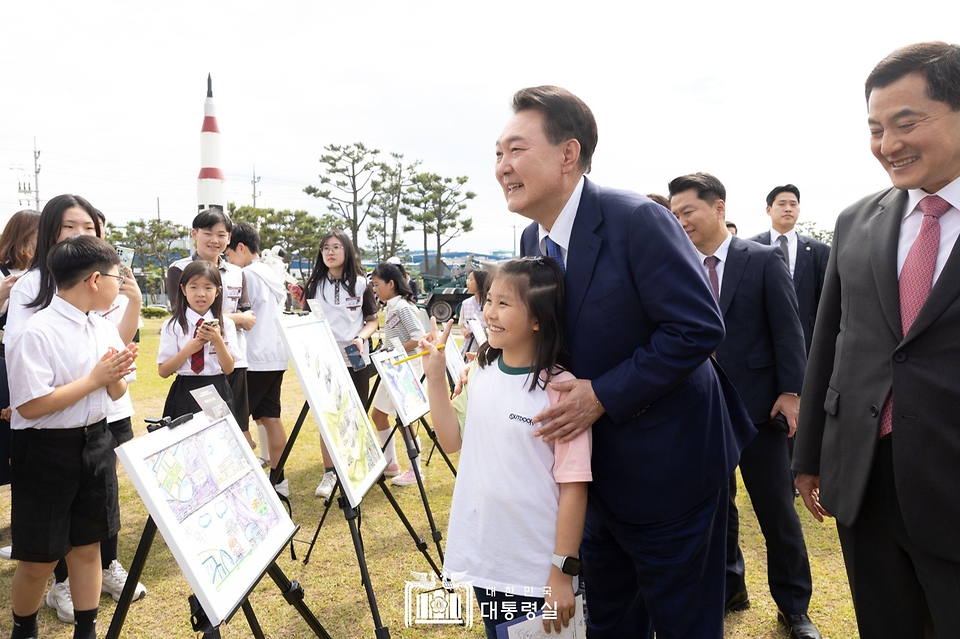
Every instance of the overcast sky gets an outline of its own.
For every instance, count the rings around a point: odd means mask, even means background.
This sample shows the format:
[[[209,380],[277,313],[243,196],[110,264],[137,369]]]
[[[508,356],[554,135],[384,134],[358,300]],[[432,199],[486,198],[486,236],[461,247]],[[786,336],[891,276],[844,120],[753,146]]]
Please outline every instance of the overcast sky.
[[[664,194],[668,180],[686,172],[709,171],[726,183],[728,216],[746,235],[768,229],[764,198],[771,187],[791,181],[801,189],[802,218],[831,229],[837,213],[855,200],[890,183],[869,152],[863,82],[873,65],[898,46],[924,40],[958,41],[958,2],[870,3],[818,2],[765,3],[645,2],[245,2],[33,2],[6,2],[0,22],[0,223],[20,208],[17,182],[32,177],[33,137],[41,151],[39,185],[43,201],[63,192],[82,194],[116,223],[157,215],[187,224],[195,213],[200,131],[208,71],[213,75],[229,201],[250,205],[254,164],[259,177],[257,206],[324,212],[326,202],[303,194],[303,186],[318,183],[324,145],[357,143],[423,161],[422,169],[448,176],[469,175],[467,187],[478,194],[467,209],[477,230],[449,245],[456,250],[510,250],[527,220],[506,211],[501,190],[493,178],[494,142],[510,115],[509,100],[517,88],[541,84],[563,85],[584,99],[597,116],[600,138],[590,178],[602,185]],[[407,244],[419,248],[418,234],[409,235]]]

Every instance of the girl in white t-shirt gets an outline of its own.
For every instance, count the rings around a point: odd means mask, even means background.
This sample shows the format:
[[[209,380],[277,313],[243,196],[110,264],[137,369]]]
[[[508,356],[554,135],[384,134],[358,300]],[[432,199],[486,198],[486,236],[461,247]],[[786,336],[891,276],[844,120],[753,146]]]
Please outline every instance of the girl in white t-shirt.
[[[169,389],[162,415],[174,418],[199,412],[201,408],[189,391],[212,384],[233,412],[233,393],[225,376],[234,370],[234,362],[240,356],[234,322],[222,314],[223,294],[220,273],[216,265],[203,260],[197,260],[187,265],[181,274],[173,316],[162,325],[157,359],[159,376],[164,379],[177,372],[177,377]],[[247,419],[247,415],[234,415],[238,419]]]
[[[575,577],[579,570],[578,556],[586,511],[587,483],[592,480],[590,461],[591,433],[589,429],[568,443],[546,442],[535,436],[532,418],[560,399],[547,382],[573,379],[563,368],[564,276],[552,258],[523,258],[505,263],[494,277],[483,308],[489,335],[471,366],[468,383],[453,403],[446,394],[445,357],[434,347],[447,341],[453,323],[449,321],[441,337],[435,329],[420,345],[429,350],[424,362],[433,424],[445,453],[452,453],[462,449],[450,516],[444,567],[445,576],[473,584],[481,608],[488,637],[496,638],[496,625],[541,608],[552,612],[544,617],[544,628],[565,626],[575,613]]]
[[[415,303],[416,299],[409,287],[400,266],[382,261],[371,274],[371,285],[379,300],[385,304],[384,315],[384,341],[388,346],[398,340],[407,354],[415,354],[424,332]],[[388,465],[384,473],[388,475],[398,473],[391,481],[393,485],[408,486],[416,483],[416,476],[412,468],[401,473],[395,450],[396,437],[391,437],[392,427],[389,417],[396,415],[396,410],[384,384],[380,384],[374,397],[371,418],[378,431]],[[413,360],[412,365],[418,378],[422,375],[419,360]],[[415,437],[417,449],[421,450],[419,437]]]

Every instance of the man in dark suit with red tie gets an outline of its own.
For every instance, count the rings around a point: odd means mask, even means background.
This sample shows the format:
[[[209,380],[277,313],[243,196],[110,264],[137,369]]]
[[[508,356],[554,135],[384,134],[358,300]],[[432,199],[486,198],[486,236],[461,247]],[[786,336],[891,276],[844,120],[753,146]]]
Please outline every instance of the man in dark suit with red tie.
[[[799,233],[794,229],[800,215],[800,190],[791,183],[773,188],[766,198],[766,212],[771,220],[771,229],[748,239],[767,245],[780,245],[797,295],[800,316],[807,352],[810,347],[830,249],[829,245]]]
[[[862,639],[906,639],[960,637],[960,344],[960,174],[960,46],[934,42],[901,47],[879,63],[867,78],[865,89],[872,152],[889,175],[894,187],[867,197],[843,211],[838,218],[807,369],[793,467],[804,503],[817,519],[835,515]]]
[[[812,591],[812,578],[801,526],[794,504],[787,440],[796,428],[805,363],[805,350],[795,294],[779,246],[769,247],[735,237],[725,227],[725,186],[709,173],[696,173],[676,178],[669,183],[670,206],[696,249],[719,304],[727,332],[724,342],[716,349],[716,358],[737,389],[757,430],[758,434],[742,452],[739,466],[766,543],[768,584],[779,611],[778,619],[790,629],[790,639],[820,639],[819,632],[807,614]],[[727,522],[726,581],[725,610],[729,612],[749,608],[743,556],[738,542],[739,516],[736,504],[737,478],[731,473]]]

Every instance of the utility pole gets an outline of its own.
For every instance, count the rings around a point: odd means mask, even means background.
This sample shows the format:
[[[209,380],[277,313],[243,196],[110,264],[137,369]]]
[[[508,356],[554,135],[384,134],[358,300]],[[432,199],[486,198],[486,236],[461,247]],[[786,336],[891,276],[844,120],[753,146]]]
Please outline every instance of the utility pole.
[[[34,136],[34,184],[32,189],[30,184],[29,179],[22,184],[18,183],[19,191],[20,193],[28,196],[32,195],[35,201],[35,209],[40,212],[40,205],[38,178],[40,170],[40,166],[38,163],[40,153],[36,148],[36,139]]]
[[[257,191],[257,185],[260,181],[260,177],[256,175],[255,164],[253,167],[253,178],[251,182],[253,187],[252,196],[252,204],[253,208],[256,208],[256,199],[261,193]]]
[[[158,223],[161,219],[160,208],[160,199],[158,195],[157,200],[157,217]]]

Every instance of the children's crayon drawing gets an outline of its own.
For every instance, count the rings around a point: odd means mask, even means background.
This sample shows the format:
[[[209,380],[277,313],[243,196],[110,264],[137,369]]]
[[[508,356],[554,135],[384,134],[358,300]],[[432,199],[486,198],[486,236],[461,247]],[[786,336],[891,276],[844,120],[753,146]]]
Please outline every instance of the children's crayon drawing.
[[[369,419],[350,377],[345,361],[345,355],[334,338],[327,320],[316,314],[297,317],[288,316],[278,319],[281,336],[325,445],[332,456],[342,489],[350,504],[355,507],[378,479],[386,465],[375,428]]]
[[[175,428],[164,428],[129,442],[117,449],[117,453],[163,537],[211,621],[215,624],[232,614],[293,535],[295,528],[242,435],[232,415],[211,422],[204,413],[197,413],[192,420]]]

